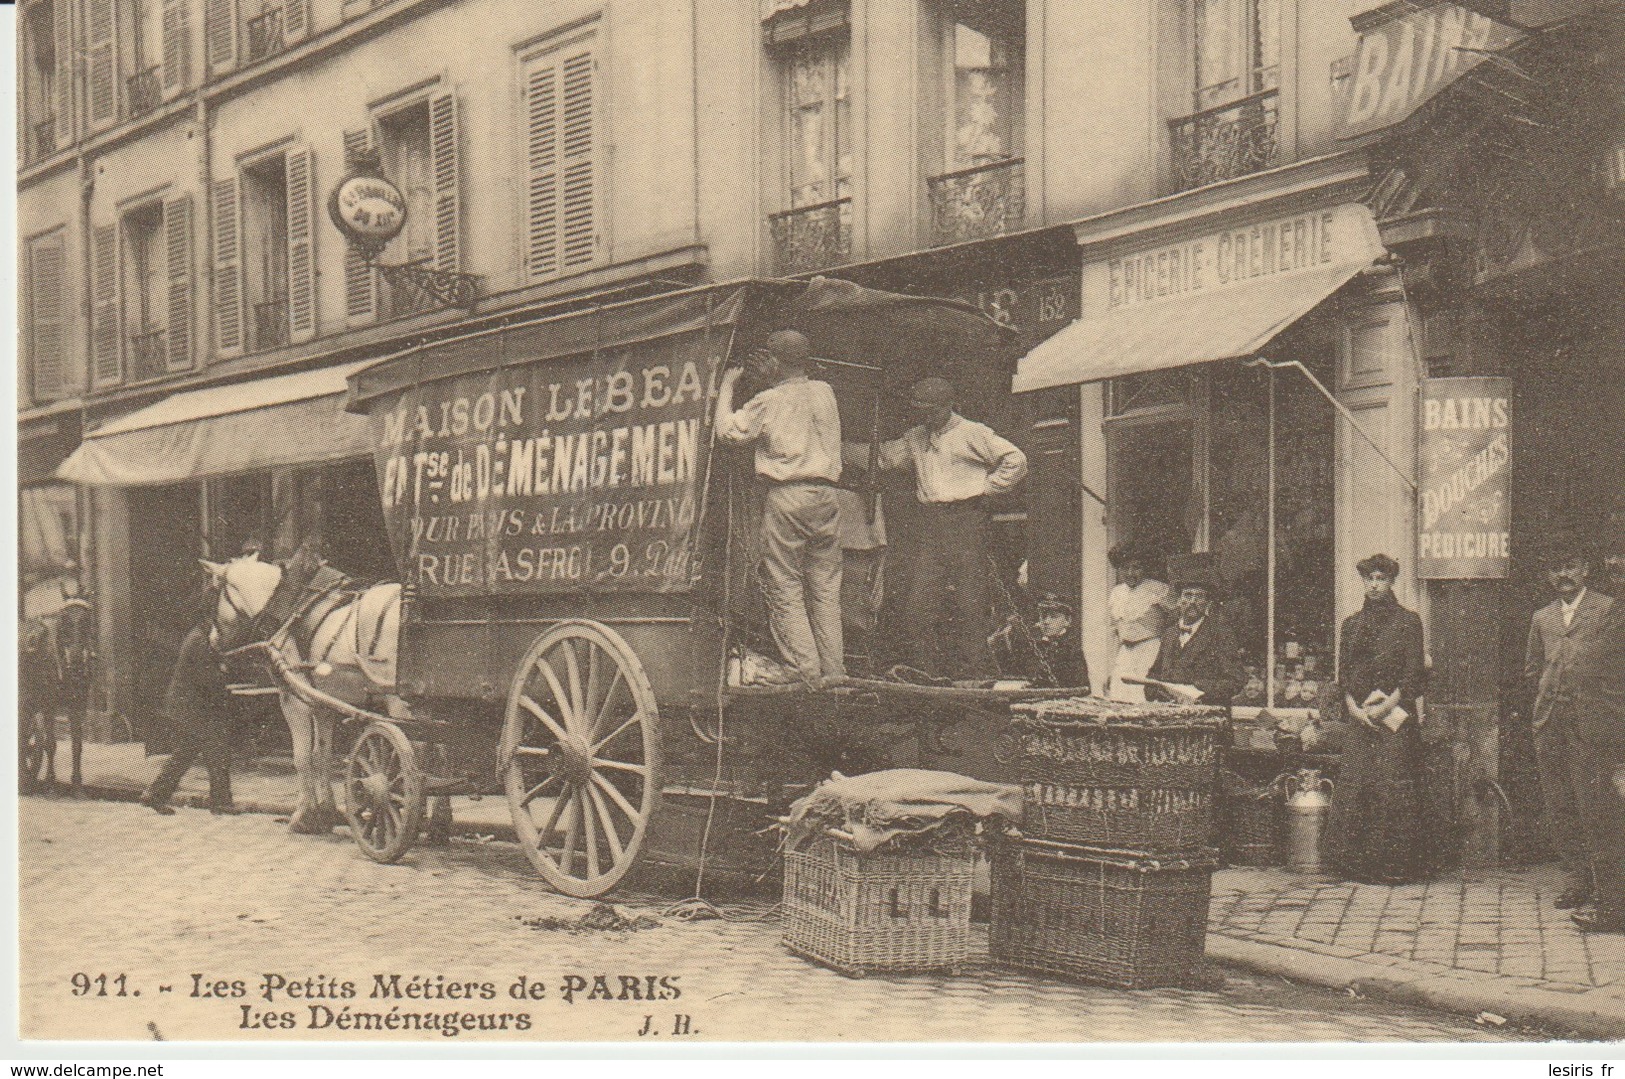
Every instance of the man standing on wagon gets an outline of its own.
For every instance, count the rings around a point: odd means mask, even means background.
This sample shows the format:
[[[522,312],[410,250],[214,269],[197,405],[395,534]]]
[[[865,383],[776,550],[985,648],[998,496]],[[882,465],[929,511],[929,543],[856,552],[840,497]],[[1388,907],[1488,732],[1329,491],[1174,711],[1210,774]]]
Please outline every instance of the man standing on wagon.
[[[752,378],[767,386],[737,410],[732,407],[736,385],[745,369],[734,366],[725,371],[719,389],[714,426],[717,439],[734,445],[755,444],[755,474],[767,487],[761,520],[759,572],[775,643],[795,674],[783,677],[781,684],[827,685],[845,680],[841,602],[842,558],[836,485],[841,475],[841,425],[836,399],[829,384],[805,376],[811,348],[804,334],[782,329],[746,357]]]
[[[1028,473],[1025,453],[986,425],[966,418],[954,411],[955,389],[946,379],[931,377],[917,381],[910,389],[910,407],[921,422],[898,439],[880,444],[877,460],[878,470],[912,469],[923,514],[903,607],[915,665],[933,674],[943,674],[931,653],[939,639],[951,676],[974,678],[990,671],[992,659],[985,624],[989,607],[990,562],[987,549],[988,497],[1011,491]],[[847,445],[848,459],[856,465],[867,461],[868,445]],[[936,628],[946,605],[949,609],[948,632],[939,637]]]

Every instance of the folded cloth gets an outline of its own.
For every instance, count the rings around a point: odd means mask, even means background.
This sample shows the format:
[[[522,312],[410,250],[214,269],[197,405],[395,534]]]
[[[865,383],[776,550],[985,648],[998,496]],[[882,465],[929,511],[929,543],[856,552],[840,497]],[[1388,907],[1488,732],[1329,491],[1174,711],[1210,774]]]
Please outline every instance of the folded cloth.
[[[811,836],[820,835],[830,827],[848,835],[857,850],[869,852],[898,838],[921,836],[954,824],[974,826],[975,821],[998,817],[1013,822],[1020,820],[1022,801],[1020,786],[983,782],[950,772],[915,769],[893,769],[853,777],[835,776],[792,805],[786,823],[790,847],[799,847]]]

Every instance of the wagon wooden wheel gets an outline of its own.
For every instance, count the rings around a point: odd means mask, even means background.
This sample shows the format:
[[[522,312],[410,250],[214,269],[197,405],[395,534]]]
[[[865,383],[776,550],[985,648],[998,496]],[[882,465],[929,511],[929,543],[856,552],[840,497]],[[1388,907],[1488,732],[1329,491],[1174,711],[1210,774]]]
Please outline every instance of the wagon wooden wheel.
[[[395,723],[373,722],[362,731],[345,763],[345,811],[354,840],[368,857],[382,863],[393,863],[406,853],[419,835],[425,804],[425,777],[418,765],[412,743]]]
[[[533,643],[514,676],[506,705],[499,761],[518,837],[533,865],[552,887],[571,896],[594,897],[609,891],[635,863],[660,797],[658,711],[653,691],[639,657],[615,631],[593,621],[571,620],[548,629]]]
[[[19,717],[19,789],[21,793],[31,793],[40,788],[43,779],[44,767],[55,735],[53,717],[42,711],[37,711]]]

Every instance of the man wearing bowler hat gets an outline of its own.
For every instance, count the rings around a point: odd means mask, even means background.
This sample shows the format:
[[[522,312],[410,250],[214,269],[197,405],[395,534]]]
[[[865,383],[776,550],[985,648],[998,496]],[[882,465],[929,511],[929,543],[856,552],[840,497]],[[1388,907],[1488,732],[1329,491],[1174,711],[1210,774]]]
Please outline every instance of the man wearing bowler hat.
[[[1590,588],[1591,563],[1584,546],[1575,535],[1562,533],[1549,540],[1542,561],[1548,583],[1558,598],[1533,614],[1526,648],[1525,677],[1536,687],[1532,716],[1536,757],[1548,836],[1569,877],[1555,904],[1560,909],[1584,907],[1594,897],[1591,873],[1579,815],[1583,794],[1583,763],[1587,748],[1581,739],[1573,665],[1577,648],[1599,627],[1614,601]]]
[[[1176,621],[1163,631],[1159,655],[1148,677],[1161,682],[1193,686],[1201,692],[1200,703],[1228,708],[1243,683],[1236,641],[1216,604],[1220,591],[1217,568],[1211,555],[1203,553],[1182,556],[1172,561],[1172,593],[1176,598]],[[1152,686],[1152,695],[1167,700],[1174,695]]]

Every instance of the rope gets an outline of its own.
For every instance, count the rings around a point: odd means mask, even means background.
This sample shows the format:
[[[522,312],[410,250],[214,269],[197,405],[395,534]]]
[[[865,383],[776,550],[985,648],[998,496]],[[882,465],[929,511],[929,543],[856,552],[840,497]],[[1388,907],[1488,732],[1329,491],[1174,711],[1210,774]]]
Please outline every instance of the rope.
[[[1010,613],[1015,615],[1015,623],[1020,629],[1024,641],[1041,668],[1043,673],[1051,683],[1059,685],[1060,681],[1053,668],[1040,649],[1025,618],[1015,603],[998,571],[997,563],[990,554],[985,556],[985,560],[990,569],[990,575],[1003,601]]]
[[[696,896],[673,903],[661,911],[661,915],[680,921],[720,920],[733,923],[757,923],[775,920],[782,916],[783,902],[776,903],[764,910],[748,914],[718,906]]]

